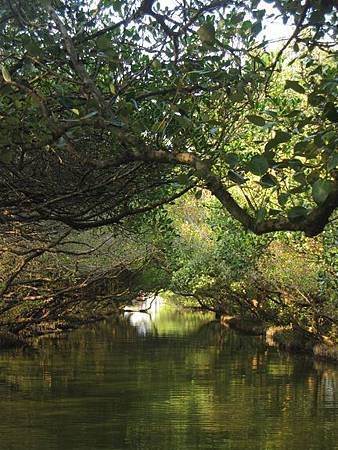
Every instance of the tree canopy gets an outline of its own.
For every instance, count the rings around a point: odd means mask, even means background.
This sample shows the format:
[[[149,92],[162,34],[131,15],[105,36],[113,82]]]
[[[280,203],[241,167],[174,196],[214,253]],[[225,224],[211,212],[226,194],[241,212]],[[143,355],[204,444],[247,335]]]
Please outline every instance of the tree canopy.
[[[246,228],[257,234],[279,231],[303,231],[309,237],[321,232],[338,206],[337,87],[335,32],[337,13],[332,0],[292,0],[225,0],[221,1],[181,0],[170,2],[106,0],[38,0],[34,2],[7,0],[0,5],[0,61],[2,72],[0,83],[0,222],[4,224],[53,220],[77,229],[86,229],[118,223],[125,218],[171,202],[191,189],[198,197],[202,189],[208,189],[231,215]],[[271,25],[265,32],[266,24],[282,21],[290,35],[272,47]]]

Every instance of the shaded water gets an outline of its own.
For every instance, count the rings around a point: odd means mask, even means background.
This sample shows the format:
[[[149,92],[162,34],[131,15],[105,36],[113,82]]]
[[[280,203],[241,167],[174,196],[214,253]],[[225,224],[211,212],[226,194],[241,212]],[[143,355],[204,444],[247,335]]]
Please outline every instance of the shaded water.
[[[279,354],[275,349],[267,349],[260,338],[241,336],[222,328],[207,315],[177,311],[163,307],[152,321],[139,317],[146,325],[128,315],[123,319],[114,319],[75,331],[59,340],[42,340],[36,351],[0,352],[0,450],[93,450],[100,449],[189,450],[195,449],[268,450],[338,450],[338,367],[315,363],[307,357]]]

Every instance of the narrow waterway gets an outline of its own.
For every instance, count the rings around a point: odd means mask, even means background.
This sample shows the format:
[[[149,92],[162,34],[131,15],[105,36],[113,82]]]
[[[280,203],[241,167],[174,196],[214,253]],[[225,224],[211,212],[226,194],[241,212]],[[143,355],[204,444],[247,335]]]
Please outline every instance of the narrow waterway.
[[[179,311],[165,306],[148,315],[141,313],[126,313],[122,319],[113,319],[80,329],[58,339],[42,339],[35,350],[0,352],[0,450],[7,450],[139,450],[205,450],[209,449],[254,450],[338,450],[338,368],[314,361],[305,356],[283,354],[274,349],[268,349],[261,338],[239,335],[223,328],[209,315]]]

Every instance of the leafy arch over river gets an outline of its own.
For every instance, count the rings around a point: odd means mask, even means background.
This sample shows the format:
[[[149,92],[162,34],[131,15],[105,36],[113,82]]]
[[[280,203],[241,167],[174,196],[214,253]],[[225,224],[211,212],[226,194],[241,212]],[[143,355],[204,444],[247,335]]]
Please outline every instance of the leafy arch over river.
[[[2,113],[1,158],[1,219],[3,223],[55,220],[77,229],[85,229],[118,223],[126,217],[145,212],[173,200],[191,189],[207,188],[215,195],[227,211],[246,228],[259,234],[282,230],[303,231],[310,236],[320,234],[338,203],[336,136],[337,109],[335,104],[334,27],[337,16],[333,1],[272,2],[272,14],[259,1],[181,2],[167,6],[151,1],[136,2],[100,1],[96,7],[84,0],[66,2],[41,0],[33,4],[12,2],[3,5],[1,12]],[[293,31],[277,52],[272,52],[262,30],[267,20],[273,21],[276,16],[292,27]]]
[[[330,339],[337,335],[336,225],[338,196],[337,177],[337,82],[335,28],[337,17],[335,2],[327,0],[281,1],[240,0],[172,2],[102,0],[94,4],[88,0],[40,0],[34,2],[4,1],[0,8],[0,217],[2,266],[0,272],[0,326],[20,334],[48,319],[57,329],[65,329],[64,313],[73,326],[89,312],[96,317],[134,298],[142,288],[151,293],[167,288],[216,312],[254,315],[281,325],[291,325]],[[274,21],[285,24],[289,35],[276,44],[268,34]]]

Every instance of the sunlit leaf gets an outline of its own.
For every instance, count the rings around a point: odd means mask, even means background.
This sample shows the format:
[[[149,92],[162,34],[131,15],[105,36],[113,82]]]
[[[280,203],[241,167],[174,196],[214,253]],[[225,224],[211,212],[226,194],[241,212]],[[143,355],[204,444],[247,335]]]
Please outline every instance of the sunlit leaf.
[[[116,94],[116,90],[115,85],[112,81],[109,85],[109,88],[112,95],[115,95]]]
[[[12,81],[11,76],[9,72],[5,66],[2,66],[2,74],[3,78],[6,82],[11,83]]]

